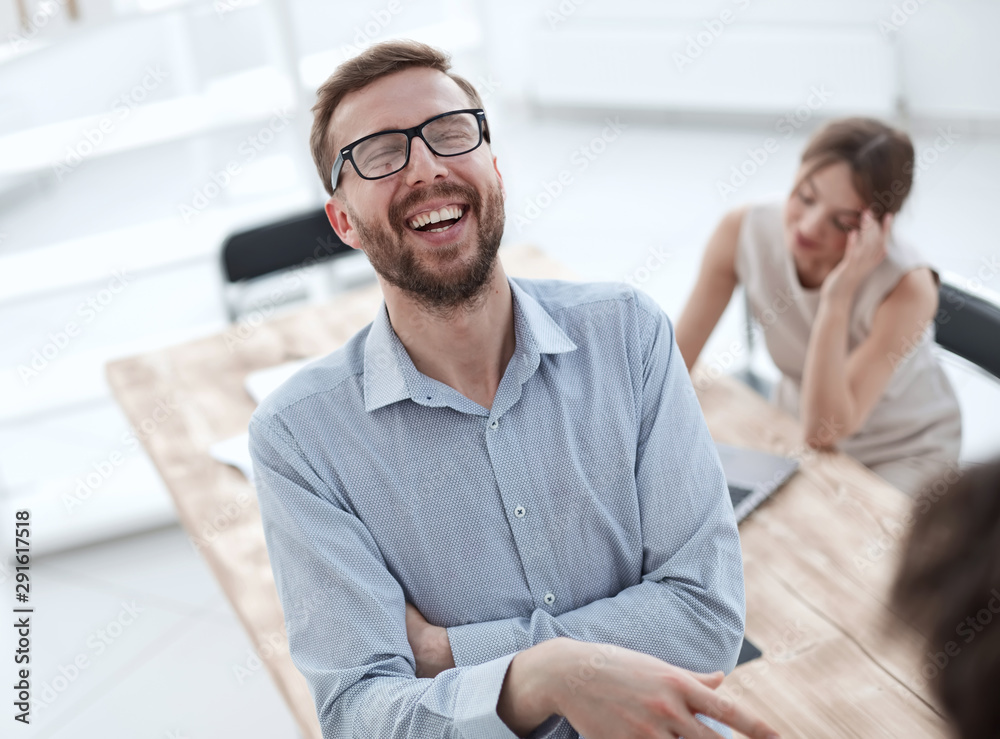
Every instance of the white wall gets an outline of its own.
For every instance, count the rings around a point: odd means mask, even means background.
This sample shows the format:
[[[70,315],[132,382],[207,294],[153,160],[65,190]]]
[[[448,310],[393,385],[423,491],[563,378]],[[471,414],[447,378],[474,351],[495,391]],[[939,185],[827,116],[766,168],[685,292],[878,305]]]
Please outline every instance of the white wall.
[[[994,76],[1000,65],[1000,51],[994,37],[1000,26],[1000,4],[989,0],[903,0],[798,1],[790,0],[680,0],[668,3],[651,0],[552,0],[542,3],[514,0],[503,4],[483,2],[491,64],[505,73],[505,94],[543,106],[609,107],[684,112],[775,115],[802,104],[812,86],[824,84],[836,92],[823,112],[831,117],[848,112],[892,116],[902,102],[910,116],[1000,122],[1000,86]]]

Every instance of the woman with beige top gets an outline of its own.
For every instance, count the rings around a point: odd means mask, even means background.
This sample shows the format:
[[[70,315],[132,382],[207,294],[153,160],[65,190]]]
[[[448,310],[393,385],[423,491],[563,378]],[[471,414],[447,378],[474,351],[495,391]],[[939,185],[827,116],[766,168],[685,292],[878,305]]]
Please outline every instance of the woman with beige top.
[[[891,236],[892,221],[911,189],[915,152],[907,135],[872,119],[852,118],[831,122],[815,134],[805,150],[790,196],[784,201],[743,206],[725,215],[707,244],[698,280],[676,325],[676,341],[690,371],[739,283],[744,285],[754,318],[763,329],[766,346],[782,376],[770,400],[802,421],[806,443],[813,448],[838,447],[908,494],[916,495],[926,483],[956,467],[961,441],[960,413],[956,396],[933,352],[932,322],[938,307],[938,275],[915,249]]]

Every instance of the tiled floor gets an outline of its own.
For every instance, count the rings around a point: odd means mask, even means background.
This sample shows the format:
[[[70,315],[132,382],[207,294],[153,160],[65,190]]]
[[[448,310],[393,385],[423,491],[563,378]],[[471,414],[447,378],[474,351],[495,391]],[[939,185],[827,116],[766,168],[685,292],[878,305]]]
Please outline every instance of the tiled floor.
[[[33,618],[32,640],[33,696],[41,702],[32,712],[32,726],[3,736],[136,739],[207,739],[227,737],[297,737],[293,720],[264,668],[256,668],[253,648],[212,575],[178,525],[165,528],[36,560],[31,569]],[[12,629],[3,629],[5,639]]]
[[[211,574],[176,526],[42,558],[33,567],[35,617],[32,645],[36,695],[52,703],[35,714],[32,726],[3,736],[138,739],[297,736],[293,721],[269,677],[261,669],[240,681],[235,667],[245,665],[253,649]],[[771,132],[765,126],[742,130],[644,125],[624,117],[612,127],[601,115],[575,122],[523,120],[498,110],[493,117],[495,149],[508,191],[507,242],[531,241],[590,280],[636,280],[676,318],[692,284],[704,241],[725,209],[741,201],[787,190],[803,139],[790,138],[726,201],[717,188]],[[899,220],[900,231],[910,236],[936,264],[970,279],[981,269],[986,286],[1000,291],[1000,279],[986,269],[999,254],[992,222],[999,197],[1000,141],[964,135],[922,173],[908,213]],[[1000,392],[983,381],[954,374],[967,409],[968,431],[974,453],[1000,449]],[[710,356],[740,332],[741,313],[732,305],[705,351]],[[917,139],[918,151],[934,146],[934,133]],[[75,672],[70,666],[81,654],[88,666]],[[102,645],[99,631],[116,636]],[[11,629],[2,629],[0,639],[11,639]]]

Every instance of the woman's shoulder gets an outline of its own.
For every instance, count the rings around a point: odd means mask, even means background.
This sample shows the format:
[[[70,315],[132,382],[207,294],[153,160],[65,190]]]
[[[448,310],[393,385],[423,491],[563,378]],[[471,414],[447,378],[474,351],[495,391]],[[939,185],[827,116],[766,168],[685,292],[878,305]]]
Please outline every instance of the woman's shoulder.
[[[865,318],[865,324],[870,326],[879,307],[891,297],[900,305],[914,306],[936,304],[939,279],[938,273],[930,263],[910,241],[892,235],[887,246],[886,256],[865,282],[863,294],[858,297],[857,303]]]
[[[762,262],[771,263],[780,258],[784,249],[783,202],[778,199],[768,199],[748,203],[729,213],[738,220],[736,241],[737,263],[748,269],[753,265]]]
[[[741,206],[746,213],[754,218],[772,219],[776,218],[780,219],[783,211],[784,201],[781,197],[769,197],[762,199],[751,201]]]
[[[889,238],[886,250],[886,255],[881,264],[873,272],[869,287],[884,298],[896,288],[905,276],[919,270],[928,270],[936,282],[940,280],[937,271],[916,246],[907,238],[891,234]]]
[[[929,262],[922,253],[908,237],[891,233],[888,242],[886,256],[886,261],[902,275],[918,267],[929,267],[933,270]]]
[[[782,232],[783,216],[783,201],[776,199],[768,199],[749,202],[731,210],[727,216],[738,220],[739,224],[738,228],[741,240],[754,239],[764,239],[772,242],[776,236],[780,237]]]

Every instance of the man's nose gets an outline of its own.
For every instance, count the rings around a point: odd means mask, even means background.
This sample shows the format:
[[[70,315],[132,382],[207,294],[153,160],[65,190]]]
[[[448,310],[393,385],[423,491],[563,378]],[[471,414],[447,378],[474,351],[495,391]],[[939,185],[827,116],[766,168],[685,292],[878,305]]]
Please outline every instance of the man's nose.
[[[445,164],[446,159],[439,157],[433,153],[422,139],[415,136],[411,141],[409,162],[406,168],[406,182],[410,186],[431,182],[440,177],[445,178],[449,171]]]

